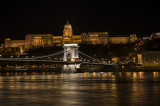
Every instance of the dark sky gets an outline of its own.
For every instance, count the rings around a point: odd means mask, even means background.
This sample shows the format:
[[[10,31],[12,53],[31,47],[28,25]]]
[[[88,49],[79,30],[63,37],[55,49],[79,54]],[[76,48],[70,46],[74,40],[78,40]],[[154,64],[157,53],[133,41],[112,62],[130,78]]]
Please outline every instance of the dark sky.
[[[159,12],[160,14],[160,9],[156,2],[153,1],[149,2],[148,0],[142,1],[144,0],[138,0],[142,2],[139,2],[134,0],[128,0],[128,2],[122,2],[122,0],[106,0],[102,2],[98,1],[90,1],[90,4],[88,1],[84,2],[83,1],[79,2],[78,1],[74,2],[69,1],[53,2],[55,1],[50,2],[44,1],[46,2],[40,2],[40,0],[36,2],[31,2],[17,1],[14,0],[6,2],[0,2],[0,17],[1,15],[0,24],[0,38],[1,44],[5,37],[10,37],[13,39],[24,39],[26,34],[32,34],[39,33],[37,34],[45,33],[49,33],[55,35],[62,35],[63,28],[66,23],[67,19],[69,20],[73,28],[74,35],[83,33],[84,32],[109,32],[110,35],[117,34],[128,34],[135,33],[139,36],[147,36],[154,32],[160,32],[160,19]]]

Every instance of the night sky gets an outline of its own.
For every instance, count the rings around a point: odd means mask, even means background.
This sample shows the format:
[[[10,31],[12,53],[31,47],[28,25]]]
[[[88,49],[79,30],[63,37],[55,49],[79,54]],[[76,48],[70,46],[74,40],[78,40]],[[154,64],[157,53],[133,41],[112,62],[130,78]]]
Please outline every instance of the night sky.
[[[141,2],[134,1],[130,0],[123,2],[120,0],[112,0],[103,2],[95,1],[78,2],[79,1],[73,2],[69,1],[53,2],[41,2],[39,1],[35,2],[31,2],[27,1],[27,2],[22,1],[17,2],[14,0],[13,1],[3,2],[0,3],[0,12],[1,16],[0,23],[0,42],[3,43],[4,38],[9,37],[13,39],[24,39],[26,34],[40,34],[47,33],[55,35],[55,36],[62,35],[64,25],[66,24],[67,19],[68,19],[73,28],[74,34],[75,36],[84,32],[107,32],[111,35],[116,34],[123,34],[128,35],[134,33],[138,36],[149,36],[153,32],[160,32],[160,9],[156,2],[147,2],[148,0]],[[140,0],[138,1],[144,1]]]

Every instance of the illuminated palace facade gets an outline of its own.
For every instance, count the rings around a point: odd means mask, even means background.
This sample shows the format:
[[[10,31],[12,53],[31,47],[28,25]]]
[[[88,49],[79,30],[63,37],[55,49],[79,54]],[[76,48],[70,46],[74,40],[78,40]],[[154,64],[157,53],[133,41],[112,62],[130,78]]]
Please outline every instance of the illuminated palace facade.
[[[12,47],[24,47],[22,48],[29,49],[35,47],[40,47],[57,46],[62,46],[64,44],[76,43],[81,44],[105,44],[103,45],[112,44],[124,44],[133,43],[137,40],[137,36],[135,34],[127,35],[109,35],[108,32],[93,32],[83,33],[80,35],[73,35],[73,32],[72,27],[67,20],[67,24],[64,26],[63,35],[64,36],[54,36],[51,34],[30,34],[26,35],[25,40],[11,40],[10,38],[6,38],[4,42],[4,46],[5,48]]]

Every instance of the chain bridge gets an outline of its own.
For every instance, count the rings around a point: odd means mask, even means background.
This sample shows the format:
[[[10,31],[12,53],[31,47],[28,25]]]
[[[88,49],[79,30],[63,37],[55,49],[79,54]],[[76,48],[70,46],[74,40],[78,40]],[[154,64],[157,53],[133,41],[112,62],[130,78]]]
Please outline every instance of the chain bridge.
[[[0,58],[0,61],[4,61],[17,62],[45,62],[58,63],[71,64],[75,64],[79,63],[84,64],[107,64],[105,63],[104,63],[101,61],[86,54],[78,50],[79,47],[78,44],[66,44],[63,46],[64,50],[56,52],[56,53],[46,55],[33,57],[29,58],[28,57],[24,58],[12,58],[14,57],[6,58]],[[95,62],[83,62],[79,57],[79,55],[81,55],[85,57],[94,61]],[[63,54],[63,59],[61,60],[52,60],[52,58],[57,56],[60,55]]]
[[[41,70],[39,71],[44,71],[48,70],[48,69],[52,71],[57,69],[57,71],[61,70],[61,69],[67,72],[79,69],[84,70],[104,70],[102,69],[109,67],[111,70],[113,66],[114,67],[120,67],[116,64],[108,64],[97,59],[82,52],[77,49],[79,48],[78,44],[65,44],[63,47],[64,49],[55,53],[41,56],[37,56],[29,58],[30,57],[22,58],[12,58],[14,57],[8,58],[0,58],[0,70],[5,70],[17,71],[18,69],[18,73],[20,71],[26,70],[37,71]],[[54,59],[58,57],[58,55],[62,56],[61,60],[56,60]],[[81,57],[83,56],[85,59],[89,59],[91,61],[83,61]]]

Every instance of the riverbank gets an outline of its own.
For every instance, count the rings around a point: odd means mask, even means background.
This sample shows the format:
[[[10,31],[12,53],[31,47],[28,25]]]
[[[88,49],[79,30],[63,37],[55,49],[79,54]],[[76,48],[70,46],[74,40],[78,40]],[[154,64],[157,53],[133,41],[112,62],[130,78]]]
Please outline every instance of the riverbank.
[[[90,72],[160,72],[160,69],[158,68],[130,68],[118,69],[114,68],[116,69],[111,68],[113,69],[110,68],[106,69],[100,68],[102,69],[92,69],[94,68],[90,69],[91,68],[85,69],[80,69],[82,68],[78,69],[77,69],[73,71],[72,70],[68,72],[75,72],[79,73]],[[18,72],[22,73],[25,72],[30,73],[34,72],[39,73],[47,72],[51,73],[50,72],[60,73],[64,72],[62,70],[62,68],[54,68],[44,69],[38,68],[40,69],[8,69],[0,70],[0,73],[14,73]]]
[[[0,70],[0,73],[10,73],[21,72],[25,72],[29,73],[36,72],[40,73],[47,72],[57,72],[55,73],[61,72],[61,68],[54,68],[44,69],[38,68],[40,69],[8,69]]]
[[[95,70],[79,70],[76,72],[83,72],[81,73],[86,72],[160,72],[160,69],[139,69],[135,70],[129,69],[131,70],[126,69],[123,69],[119,70],[97,70],[99,71]]]

